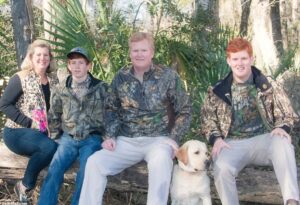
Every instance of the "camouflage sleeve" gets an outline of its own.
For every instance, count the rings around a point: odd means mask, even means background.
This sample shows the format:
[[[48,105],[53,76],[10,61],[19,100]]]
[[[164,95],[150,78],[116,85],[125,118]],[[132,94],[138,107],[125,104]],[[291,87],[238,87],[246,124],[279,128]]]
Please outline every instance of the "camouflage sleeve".
[[[288,133],[290,132],[294,125],[294,121],[297,119],[297,115],[293,109],[293,108],[289,99],[281,84],[280,84],[273,80],[270,80],[271,83],[273,88],[273,93],[274,111],[273,111],[275,122],[274,127],[279,127],[283,129]]]
[[[182,83],[177,73],[175,73],[175,78],[176,79],[172,80],[171,85],[168,92],[168,96],[170,100],[171,106],[173,106],[174,111],[175,115],[174,118],[175,121],[171,131],[171,138],[178,142],[180,141],[184,134],[186,134],[190,126],[191,121],[192,117],[192,108],[190,99],[182,85]]]
[[[60,136],[62,131],[61,127],[62,125],[61,116],[63,111],[62,110],[62,102],[60,97],[59,90],[58,88],[54,88],[51,94],[50,103],[50,108],[48,116],[49,120],[49,125],[50,135],[52,139],[58,139]]]
[[[105,100],[105,118],[106,130],[105,134],[104,139],[117,137],[116,136],[118,131],[119,126],[119,122],[118,111],[120,107],[121,106],[117,96],[116,88],[117,86],[116,80],[114,79],[111,86],[108,88],[107,92],[107,96]]]
[[[219,123],[220,123],[217,116],[217,106],[218,106],[216,97],[212,90],[211,86],[208,90],[208,93],[204,102],[201,109],[201,134],[205,136],[209,143],[209,144],[213,145],[215,141],[218,137],[224,138],[219,128]]]

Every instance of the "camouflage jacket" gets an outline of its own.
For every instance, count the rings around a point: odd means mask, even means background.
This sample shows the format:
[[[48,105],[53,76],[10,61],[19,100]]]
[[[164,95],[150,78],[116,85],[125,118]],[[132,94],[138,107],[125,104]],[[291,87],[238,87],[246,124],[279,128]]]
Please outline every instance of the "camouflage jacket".
[[[252,67],[253,80],[258,92],[257,91],[256,101],[258,106],[258,110],[262,118],[265,127],[270,131],[277,127],[282,128],[289,133],[293,127],[294,121],[296,115],[286,94],[281,85],[269,77],[264,76],[261,71],[254,67]],[[231,71],[227,76],[213,87],[208,89],[208,94],[201,110],[201,129],[202,133],[207,139],[212,146],[218,137],[226,138],[228,135],[232,121],[231,91],[231,86],[233,79]]]
[[[110,104],[111,109],[114,114],[111,118],[107,130],[107,137],[125,136],[130,137],[146,136],[150,137],[161,136],[168,136],[177,141],[187,132],[191,121],[191,105],[189,97],[182,86],[181,81],[178,75],[174,70],[167,68],[163,68],[156,65],[152,65],[149,71],[144,74],[142,83],[134,77],[132,66],[122,68],[116,75],[112,83],[113,97]]]
[[[51,136],[54,139],[59,138],[63,131],[65,132],[74,137],[74,139],[79,140],[85,139],[89,134],[98,134],[103,136],[105,132],[104,118],[105,112],[105,99],[107,99],[108,89],[109,88],[107,84],[95,78],[90,74],[91,82],[88,91],[81,101],[72,94],[71,86],[72,84],[72,76],[68,76],[56,89],[51,95],[51,105],[49,113],[49,125]]]

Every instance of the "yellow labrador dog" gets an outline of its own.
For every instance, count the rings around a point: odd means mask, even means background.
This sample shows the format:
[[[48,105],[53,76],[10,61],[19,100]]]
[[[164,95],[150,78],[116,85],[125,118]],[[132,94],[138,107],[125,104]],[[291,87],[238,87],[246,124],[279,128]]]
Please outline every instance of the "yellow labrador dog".
[[[174,165],[172,181],[170,190],[172,205],[211,205],[210,184],[210,180],[207,174],[206,169],[206,165],[208,161],[207,147],[205,143],[197,140],[190,140],[183,144],[179,149],[176,155],[178,161],[178,165]]]

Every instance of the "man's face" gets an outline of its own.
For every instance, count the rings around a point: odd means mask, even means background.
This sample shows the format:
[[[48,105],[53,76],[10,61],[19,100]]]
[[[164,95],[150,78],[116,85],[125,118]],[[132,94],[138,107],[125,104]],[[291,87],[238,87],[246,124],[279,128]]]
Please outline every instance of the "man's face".
[[[130,56],[132,64],[135,69],[144,70],[148,70],[148,69],[152,63],[152,59],[154,55],[154,51],[149,42],[147,41],[149,40],[144,39],[144,40],[136,42],[132,42],[130,45]]]
[[[233,73],[233,77],[235,81],[239,83],[243,83],[247,81],[251,75],[251,66],[253,62],[253,57],[250,57],[247,51],[245,50],[240,51],[235,53],[230,53],[230,57],[227,58],[227,62],[229,66],[230,66]]]
[[[72,75],[72,78],[77,82],[81,82],[85,80],[87,76],[88,70],[89,72],[90,65],[91,64],[87,63],[86,59],[82,57],[83,58],[77,58],[68,60],[68,68]]]

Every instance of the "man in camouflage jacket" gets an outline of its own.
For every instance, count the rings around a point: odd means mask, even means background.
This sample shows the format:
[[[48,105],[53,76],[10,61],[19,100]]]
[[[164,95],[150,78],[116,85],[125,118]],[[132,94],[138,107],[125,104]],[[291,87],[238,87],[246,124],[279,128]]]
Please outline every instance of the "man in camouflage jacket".
[[[188,130],[191,119],[191,104],[177,73],[171,69],[155,65],[151,62],[154,54],[154,46],[151,34],[138,32],[134,34],[129,41],[130,54],[132,65],[122,68],[116,75],[112,83],[113,95],[110,106],[116,116],[110,119],[107,127],[106,138],[102,144],[103,148],[90,157],[87,163],[85,177],[79,204],[97,205],[102,204],[102,199],[106,184],[106,175],[114,175],[131,166],[143,160],[147,161],[149,173],[149,187],[147,205],[165,205],[167,204],[174,154],[178,147],[177,143],[186,132]],[[167,113],[174,113],[173,117]]]
[[[293,126],[295,115],[289,100],[282,87],[269,77],[264,76],[259,70],[252,65],[253,61],[252,46],[247,40],[240,38],[236,38],[229,42],[227,49],[227,61],[232,71],[222,80],[216,84],[213,88],[209,88],[208,94],[202,108],[201,117],[202,132],[212,146],[212,153],[215,184],[222,203],[224,205],[237,205],[239,204],[235,178],[242,169],[248,164],[267,165],[273,165],[278,180],[281,188],[284,204],[294,205],[298,204],[299,198],[299,191],[297,181],[297,174],[294,150],[289,133]]]

